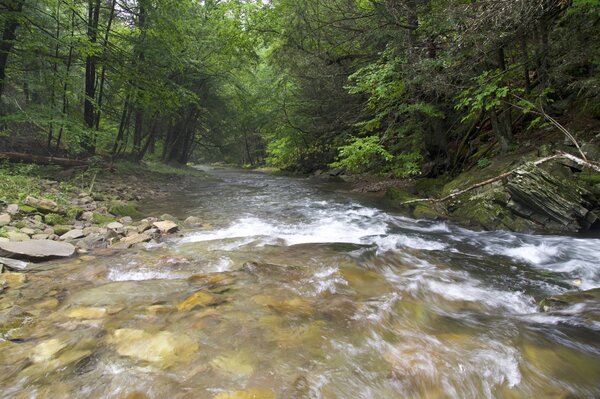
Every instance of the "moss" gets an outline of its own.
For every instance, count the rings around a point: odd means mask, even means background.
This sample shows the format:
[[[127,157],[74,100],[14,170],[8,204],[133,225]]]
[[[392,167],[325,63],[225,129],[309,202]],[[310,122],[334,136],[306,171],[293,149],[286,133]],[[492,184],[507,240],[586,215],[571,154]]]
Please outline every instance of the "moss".
[[[68,225],[55,225],[57,226],[53,226],[54,233],[59,236],[64,234],[72,230],[72,226]]]
[[[444,185],[448,183],[448,177],[440,177],[438,178],[425,178],[416,180],[415,184],[416,190],[419,195],[430,197],[435,197],[439,195],[444,187]]]
[[[415,208],[413,212],[414,217],[420,219],[435,219],[439,217],[440,216],[440,212],[439,212],[432,206],[428,204],[420,204],[415,207]]]
[[[19,205],[19,210],[24,213],[31,214],[37,214],[39,213],[37,209],[28,205]]]
[[[19,229],[27,227],[26,223],[22,220],[20,220],[16,222],[14,226],[15,227]]]
[[[143,216],[137,209],[137,207],[133,204],[120,201],[116,201],[110,204],[109,212],[115,216],[124,217],[128,216],[134,219],[138,219]]]
[[[71,220],[73,220],[77,219],[83,214],[84,210],[78,207],[72,207],[68,209],[66,213],[68,218]]]
[[[8,238],[8,234],[6,233],[8,233],[4,227],[3,227],[1,228],[0,229],[0,237],[4,238]]]
[[[116,219],[113,217],[97,213],[93,213],[92,220],[93,223],[102,225],[110,223],[115,221]]]
[[[69,218],[55,213],[51,213],[44,216],[44,222],[47,224],[52,226],[59,225],[68,223],[69,219]]]
[[[593,185],[600,184],[600,173],[595,172],[587,170],[584,170],[577,176],[579,180],[591,185]]]
[[[385,197],[387,200],[397,202],[403,202],[416,199],[418,198],[407,192],[394,187],[393,187],[386,189]]]
[[[100,193],[93,193],[92,196],[93,200],[96,201],[104,201],[106,200],[106,196],[104,194]]]

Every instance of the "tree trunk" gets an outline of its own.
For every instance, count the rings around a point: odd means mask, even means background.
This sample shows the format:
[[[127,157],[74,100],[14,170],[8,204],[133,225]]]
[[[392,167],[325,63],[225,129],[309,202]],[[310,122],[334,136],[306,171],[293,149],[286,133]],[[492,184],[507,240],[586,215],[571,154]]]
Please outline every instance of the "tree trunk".
[[[19,26],[19,21],[16,15],[22,12],[25,0],[8,0],[3,2],[7,10],[7,16],[0,43],[0,98],[1,100],[5,88],[6,70],[9,56],[14,44],[16,37],[16,32]]]
[[[95,125],[95,108],[94,104],[96,97],[96,72],[97,56],[92,54],[86,57],[85,80],[84,120],[85,124],[90,130],[83,138],[81,142],[81,146],[85,153],[92,154],[95,152],[95,134],[91,132]],[[100,7],[100,0],[88,0],[88,10],[87,33],[88,40],[93,47],[97,42],[97,36]]]
[[[95,126],[95,130],[98,131],[100,126],[100,122],[102,111],[104,88],[106,72],[106,61],[105,59],[101,70],[99,84],[98,103],[98,109],[96,115]],[[103,59],[106,55],[106,50],[108,46],[110,32],[112,24],[114,17],[116,4],[116,0],[112,0],[111,7],[104,38],[104,54]]]

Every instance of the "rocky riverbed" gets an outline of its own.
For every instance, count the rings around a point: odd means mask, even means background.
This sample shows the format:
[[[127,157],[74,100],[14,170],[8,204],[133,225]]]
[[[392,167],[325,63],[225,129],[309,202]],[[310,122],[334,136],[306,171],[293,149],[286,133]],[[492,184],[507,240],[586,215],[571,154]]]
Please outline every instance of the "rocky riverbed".
[[[192,174],[188,176],[172,176],[168,178],[149,172],[147,178],[137,169],[135,173],[101,176],[96,183],[94,190],[77,191],[71,184],[66,186],[59,180],[65,172],[57,173],[57,180],[39,179],[41,195],[35,196],[28,195],[21,201],[0,206],[0,265],[13,270],[23,270],[26,266],[15,259],[35,262],[96,252],[119,250],[156,244],[166,236],[176,233],[186,227],[197,227],[203,223],[193,216],[181,221],[168,214],[157,216],[142,215],[137,206],[137,200],[161,198],[168,194],[170,188],[184,186],[200,176]]]

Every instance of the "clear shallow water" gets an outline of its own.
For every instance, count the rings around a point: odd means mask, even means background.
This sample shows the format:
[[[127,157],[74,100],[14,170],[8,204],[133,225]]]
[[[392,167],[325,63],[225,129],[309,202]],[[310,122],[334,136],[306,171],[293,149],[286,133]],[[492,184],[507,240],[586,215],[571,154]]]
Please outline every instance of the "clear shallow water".
[[[476,232],[441,223],[410,219],[386,210],[372,199],[353,197],[334,184],[218,169],[208,171],[216,180],[199,183],[194,192],[175,194],[171,200],[147,205],[152,212],[199,216],[207,225],[147,250],[55,263],[33,274],[22,286],[5,291],[0,308],[17,327],[4,333],[7,340],[0,342],[0,384],[6,397],[291,398],[520,398],[541,397],[572,398],[600,396],[600,321],[574,307],[559,313],[539,313],[538,300],[570,290],[600,288],[600,239],[522,235],[504,232]]]

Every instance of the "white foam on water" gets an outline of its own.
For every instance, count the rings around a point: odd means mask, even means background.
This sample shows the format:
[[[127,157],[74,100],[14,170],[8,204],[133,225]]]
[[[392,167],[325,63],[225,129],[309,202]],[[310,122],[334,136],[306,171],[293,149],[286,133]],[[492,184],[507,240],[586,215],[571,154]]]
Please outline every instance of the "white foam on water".
[[[108,275],[108,279],[112,281],[141,281],[146,280],[169,279],[177,279],[182,277],[174,273],[144,268],[139,268],[132,270],[123,270],[111,269]]]
[[[513,248],[505,248],[500,251],[500,253],[518,260],[521,260],[534,265],[539,265],[550,261],[560,255],[561,251],[559,247],[549,245],[544,243],[538,245],[532,244],[528,244]]]

